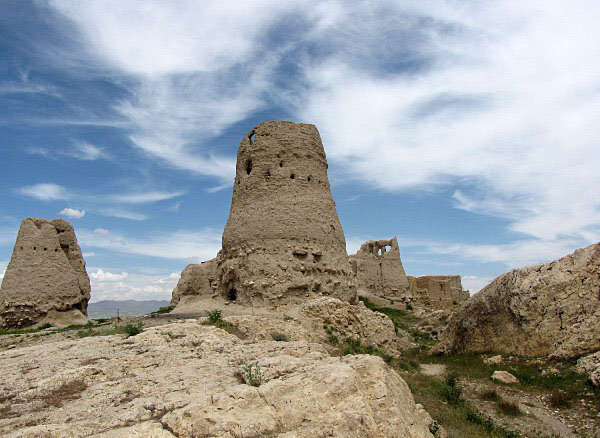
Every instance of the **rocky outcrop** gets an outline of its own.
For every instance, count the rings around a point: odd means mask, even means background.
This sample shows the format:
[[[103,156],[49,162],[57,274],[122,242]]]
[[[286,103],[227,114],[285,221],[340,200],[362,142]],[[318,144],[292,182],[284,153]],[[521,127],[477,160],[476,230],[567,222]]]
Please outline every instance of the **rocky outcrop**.
[[[193,299],[199,296],[211,296],[215,295],[217,287],[216,276],[217,278],[217,264],[214,259],[198,264],[191,264],[186,267],[182,273],[178,283],[172,293],[171,305],[175,306],[189,299]]]
[[[325,326],[330,327],[331,331],[342,340],[347,337],[361,340],[366,343],[384,350],[394,353],[414,346],[409,340],[409,335],[402,333],[396,334],[393,322],[384,314],[367,309],[361,301],[357,306],[329,297],[322,297],[310,301],[304,304],[301,309],[302,314],[313,323],[313,332],[318,332],[321,327]]]
[[[90,298],[90,282],[85,267],[85,263],[72,226],[64,220],[24,219],[21,224],[11,259],[6,271],[0,290],[0,325],[4,327],[19,328],[45,322],[50,322],[61,325],[87,322],[87,304]]]
[[[561,359],[576,358],[600,349],[600,244],[594,244],[551,263],[514,270],[499,277],[464,304],[452,318],[437,347],[438,351],[452,353],[492,351],[527,356],[549,356]]]
[[[222,248],[217,257],[201,266],[189,265],[174,293],[174,302],[179,302],[182,296],[215,295],[226,301],[256,306],[279,305],[285,303],[301,303],[311,297],[326,295],[355,303],[357,299],[355,275],[351,267],[346,250],[345,238],[331,193],[327,172],[328,167],[324,150],[317,128],[313,125],[288,122],[265,122],[257,126],[242,138],[238,152],[236,170],[230,214],[222,237]]]
[[[245,341],[220,329],[202,325],[200,321],[186,321],[149,328],[135,337],[125,338],[120,335],[54,342],[0,353],[0,435],[9,438],[75,438],[82,437],[113,438],[148,437],[162,438],[211,436],[217,438],[250,437],[348,437],[431,438],[432,418],[415,402],[405,381],[378,357],[366,355],[332,357],[319,345],[305,342]],[[248,367],[253,369],[254,379],[248,379]]]
[[[469,299],[470,295],[468,291],[462,289],[461,276],[422,276],[420,277],[408,277],[410,284],[410,294],[413,303],[418,306],[442,310],[449,309]]]
[[[389,240],[373,240],[363,243],[357,253],[350,256],[350,260],[357,277],[357,285],[359,294],[369,293],[383,298],[390,299],[399,300],[407,296],[409,282],[404,270],[401,260],[397,238],[395,237]]]
[[[594,353],[581,358],[577,362],[576,368],[578,372],[588,375],[591,383],[596,387],[600,387],[600,351]]]

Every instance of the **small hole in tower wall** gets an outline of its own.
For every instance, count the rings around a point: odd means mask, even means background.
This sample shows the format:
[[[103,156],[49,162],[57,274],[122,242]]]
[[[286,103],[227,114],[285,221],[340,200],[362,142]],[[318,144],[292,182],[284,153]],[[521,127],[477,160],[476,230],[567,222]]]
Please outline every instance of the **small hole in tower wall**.
[[[230,301],[236,301],[237,299],[237,290],[234,288],[230,288],[227,293],[227,299]]]
[[[252,161],[253,160],[249,159],[246,162],[246,166],[245,166],[247,174],[250,175],[250,174],[252,170]]]
[[[312,176],[308,176],[307,179],[308,182],[310,182],[312,178]]]
[[[292,173],[290,176],[290,179],[295,179],[295,174]]]
[[[283,161],[280,161],[279,166],[279,167],[283,167]]]
[[[250,144],[253,144],[255,137],[255,133],[253,130],[249,135],[249,140]]]

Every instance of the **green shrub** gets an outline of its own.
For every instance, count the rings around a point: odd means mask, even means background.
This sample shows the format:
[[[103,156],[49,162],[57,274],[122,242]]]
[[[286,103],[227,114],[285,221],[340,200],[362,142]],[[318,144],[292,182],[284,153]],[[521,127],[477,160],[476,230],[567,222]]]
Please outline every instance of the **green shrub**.
[[[455,373],[451,373],[446,376],[445,381],[441,388],[441,395],[449,404],[454,405],[459,404],[462,400],[462,392],[458,384],[458,377]]]
[[[39,330],[42,330],[47,329],[53,327],[53,324],[49,323],[46,323],[38,327]]]
[[[413,309],[413,308],[412,304],[408,303],[406,304],[406,308],[408,311],[412,311]]]
[[[218,322],[222,321],[222,311],[219,309],[213,309],[215,310],[207,311],[207,315],[209,323],[213,324],[217,324]]]
[[[141,323],[137,323],[139,324],[127,324],[123,327],[123,331],[127,336],[128,337],[135,336],[143,332],[143,327]]]
[[[276,332],[271,334],[273,340],[281,342],[289,342],[289,337],[282,333]]]
[[[285,321],[289,321],[294,319],[290,316],[286,314],[283,316],[283,320]]]
[[[245,366],[242,372],[242,375],[246,384],[256,387],[260,386],[263,382],[261,371],[260,367],[256,361],[254,364],[250,364]]]

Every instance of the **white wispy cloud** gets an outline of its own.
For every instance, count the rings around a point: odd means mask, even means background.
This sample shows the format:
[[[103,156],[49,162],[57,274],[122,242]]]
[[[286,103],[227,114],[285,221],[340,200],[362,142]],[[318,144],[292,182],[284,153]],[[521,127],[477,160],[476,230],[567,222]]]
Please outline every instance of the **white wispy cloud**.
[[[78,141],[74,143],[73,149],[66,151],[67,154],[75,158],[86,161],[91,161],[101,159],[106,159],[110,157],[102,148],[85,141]]]
[[[417,2],[387,3],[386,21],[381,19],[382,8],[366,14],[362,4],[354,4],[313,37],[318,41],[330,40],[332,56],[302,65],[309,85],[299,94],[297,115],[301,119],[317,123],[325,142],[329,158],[343,165],[346,178],[358,179],[381,190],[394,191],[462,185],[454,194],[458,208],[510,219],[510,229],[532,238],[513,247],[527,248],[526,256],[514,254],[520,260],[534,260],[536,254],[552,256],[567,249],[575,238],[580,245],[600,237],[600,199],[598,139],[600,130],[597,120],[600,84],[600,41],[594,16],[600,13],[600,4],[584,1],[572,3],[533,1],[525,5],[515,2],[479,3],[467,8],[454,8],[451,2]],[[384,50],[388,61],[418,61],[414,70],[393,71],[367,67],[361,62]],[[512,247],[488,248],[491,252],[509,255]],[[392,35],[406,43],[390,46]]]
[[[187,192],[168,192],[154,191],[152,192],[147,192],[133,193],[118,195],[112,195],[108,198],[112,201],[120,203],[127,203],[134,204],[149,203],[172,199],[183,195]]]
[[[85,216],[85,210],[79,210],[71,208],[64,208],[63,210],[59,212],[59,214],[70,218],[79,219]]]
[[[90,272],[89,275],[90,278],[99,282],[111,282],[122,281],[126,279],[130,275],[126,272],[116,273],[107,272],[102,269],[98,269],[94,272]]]
[[[96,272],[102,271],[103,275],[94,277],[90,275],[92,290],[92,299],[94,302],[104,300],[125,300],[129,299],[142,300],[158,299],[169,300],[173,289],[176,285],[179,278],[179,273],[159,273],[133,272],[118,274],[110,274],[113,276],[123,276],[123,274],[128,274],[119,280],[112,276],[109,281],[105,279],[106,275],[111,273],[106,269],[98,268]]]
[[[82,228],[78,233],[78,240],[83,248],[100,248],[116,252],[172,259],[181,259],[202,261],[214,258],[221,247],[221,233],[210,229],[195,231],[182,230],[165,233],[150,234],[144,238],[129,237],[124,234],[103,229],[98,229],[91,231]]]
[[[150,219],[147,215],[138,212],[116,208],[111,207],[107,208],[102,207],[97,211],[102,215],[108,217],[112,217],[131,220],[138,221],[144,221]]]
[[[41,183],[37,184],[24,186],[17,191],[22,195],[32,198],[44,201],[63,200],[70,199],[71,195],[65,187],[52,183]]]

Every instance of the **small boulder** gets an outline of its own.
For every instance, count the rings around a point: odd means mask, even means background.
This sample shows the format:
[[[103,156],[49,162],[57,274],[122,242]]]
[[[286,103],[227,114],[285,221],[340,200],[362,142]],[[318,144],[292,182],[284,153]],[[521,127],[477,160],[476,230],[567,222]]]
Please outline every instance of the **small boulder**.
[[[492,375],[492,380],[493,380],[500,383],[509,384],[515,384],[519,383],[519,381],[515,376],[510,373],[506,371],[495,371]]]

